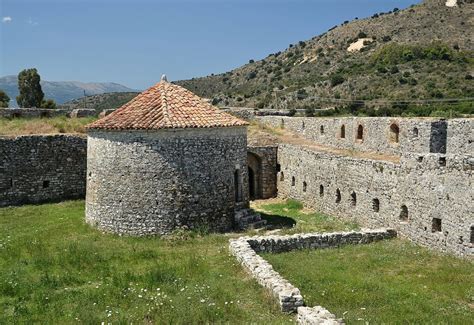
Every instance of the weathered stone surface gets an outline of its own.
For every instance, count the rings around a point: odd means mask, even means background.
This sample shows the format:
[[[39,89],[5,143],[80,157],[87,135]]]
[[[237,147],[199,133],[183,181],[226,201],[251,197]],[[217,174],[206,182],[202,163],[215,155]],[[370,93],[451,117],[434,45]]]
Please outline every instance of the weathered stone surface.
[[[96,110],[92,109],[76,109],[72,110],[69,116],[72,118],[76,118],[89,117],[98,116],[98,112]]]
[[[403,235],[420,244],[445,252],[472,257],[474,252],[473,234],[474,230],[474,188],[472,181],[474,154],[474,119],[455,119],[447,121],[436,119],[372,118],[341,118],[331,119],[266,117],[261,120],[272,125],[283,123],[284,127],[318,143],[334,147],[400,155],[400,163],[343,156],[310,149],[295,145],[281,144],[278,150],[278,163],[282,166],[278,178],[278,192],[280,197],[301,200],[307,206],[328,214],[352,219],[368,227],[394,227]],[[390,128],[395,122],[399,130],[398,144],[391,142]],[[355,131],[358,125],[364,125],[364,138],[362,142],[357,141]],[[345,139],[338,138],[341,125],[345,125]],[[436,222],[440,222],[440,227],[435,227]],[[320,134],[323,126],[325,134]]]
[[[248,196],[246,151],[246,127],[229,127],[205,129],[174,129],[149,132],[145,131],[90,131],[88,143],[87,172],[86,222],[104,230],[120,234],[137,235],[167,234],[178,228],[193,228],[205,227],[212,231],[225,231],[234,227],[234,211],[240,208],[248,207]],[[240,183],[241,192],[236,204],[235,172]]]
[[[58,201],[66,199],[82,198],[85,194],[86,158],[87,141],[85,137],[66,135],[34,135],[35,136],[0,137],[0,206],[15,205],[53,201]]]
[[[297,323],[303,325],[317,325],[321,324],[328,325],[334,325],[345,324],[342,320],[336,318],[336,316],[323,307],[319,306],[311,307],[298,307],[297,312]]]

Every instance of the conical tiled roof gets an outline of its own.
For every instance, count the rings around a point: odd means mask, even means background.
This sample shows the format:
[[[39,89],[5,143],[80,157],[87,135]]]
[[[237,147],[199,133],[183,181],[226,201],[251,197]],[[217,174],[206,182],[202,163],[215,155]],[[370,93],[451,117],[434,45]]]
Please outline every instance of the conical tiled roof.
[[[143,92],[129,102],[105,117],[87,125],[87,129],[126,130],[146,130],[184,128],[201,128],[224,127],[243,126],[249,123],[223,112],[196,95],[180,86],[172,84],[162,79],[161,82]]]

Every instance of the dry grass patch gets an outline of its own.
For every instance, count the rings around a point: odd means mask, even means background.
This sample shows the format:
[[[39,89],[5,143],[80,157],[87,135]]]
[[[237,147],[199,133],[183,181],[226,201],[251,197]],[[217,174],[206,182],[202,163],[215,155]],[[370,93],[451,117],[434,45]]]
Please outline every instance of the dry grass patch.
[[[13,118],[15,119],[0,118],[0,135],[11,136],[41,134],[74,133],[79,134],[85,133],[85,126],[98,118],[93,117],[81,118],[70,118],[63,116],[58,117],[48,118]]]

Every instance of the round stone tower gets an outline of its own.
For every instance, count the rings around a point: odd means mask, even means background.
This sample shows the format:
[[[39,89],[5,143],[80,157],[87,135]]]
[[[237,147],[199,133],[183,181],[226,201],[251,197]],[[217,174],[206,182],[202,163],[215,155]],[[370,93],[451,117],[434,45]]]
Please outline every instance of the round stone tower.
[[[87,188],[86,201],[86,222],[103,230],[121,234],[140,235],[167,234],[178,228],[192,229],[203,228],[213,231],[225,231],[234,227],[234,211],[248,207],[247,164],[247,123],[223,112],[184,88],[170,83],[163,77],[161,82],[150,88],[114,112],[88,126]]]

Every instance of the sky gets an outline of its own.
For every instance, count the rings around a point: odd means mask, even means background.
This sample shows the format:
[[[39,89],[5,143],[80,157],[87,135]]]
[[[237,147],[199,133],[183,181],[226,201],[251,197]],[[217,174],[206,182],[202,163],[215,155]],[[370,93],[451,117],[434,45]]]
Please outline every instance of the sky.
[[[420,0],[200,0],[81,0],[0,0],[0,76],[16,74],[22,69],[34,67],[38,69],[42,79],[53,81],[114,82],[136,89],[144,89],[159,81],[161,75],[166,74],[169,80],[179,80],[225,72],[247,63],[251,59],[261,59],[272,53],[283,50],[293,43],[311,38],[346,20],[367,17],[379,12],[405,8]]]

